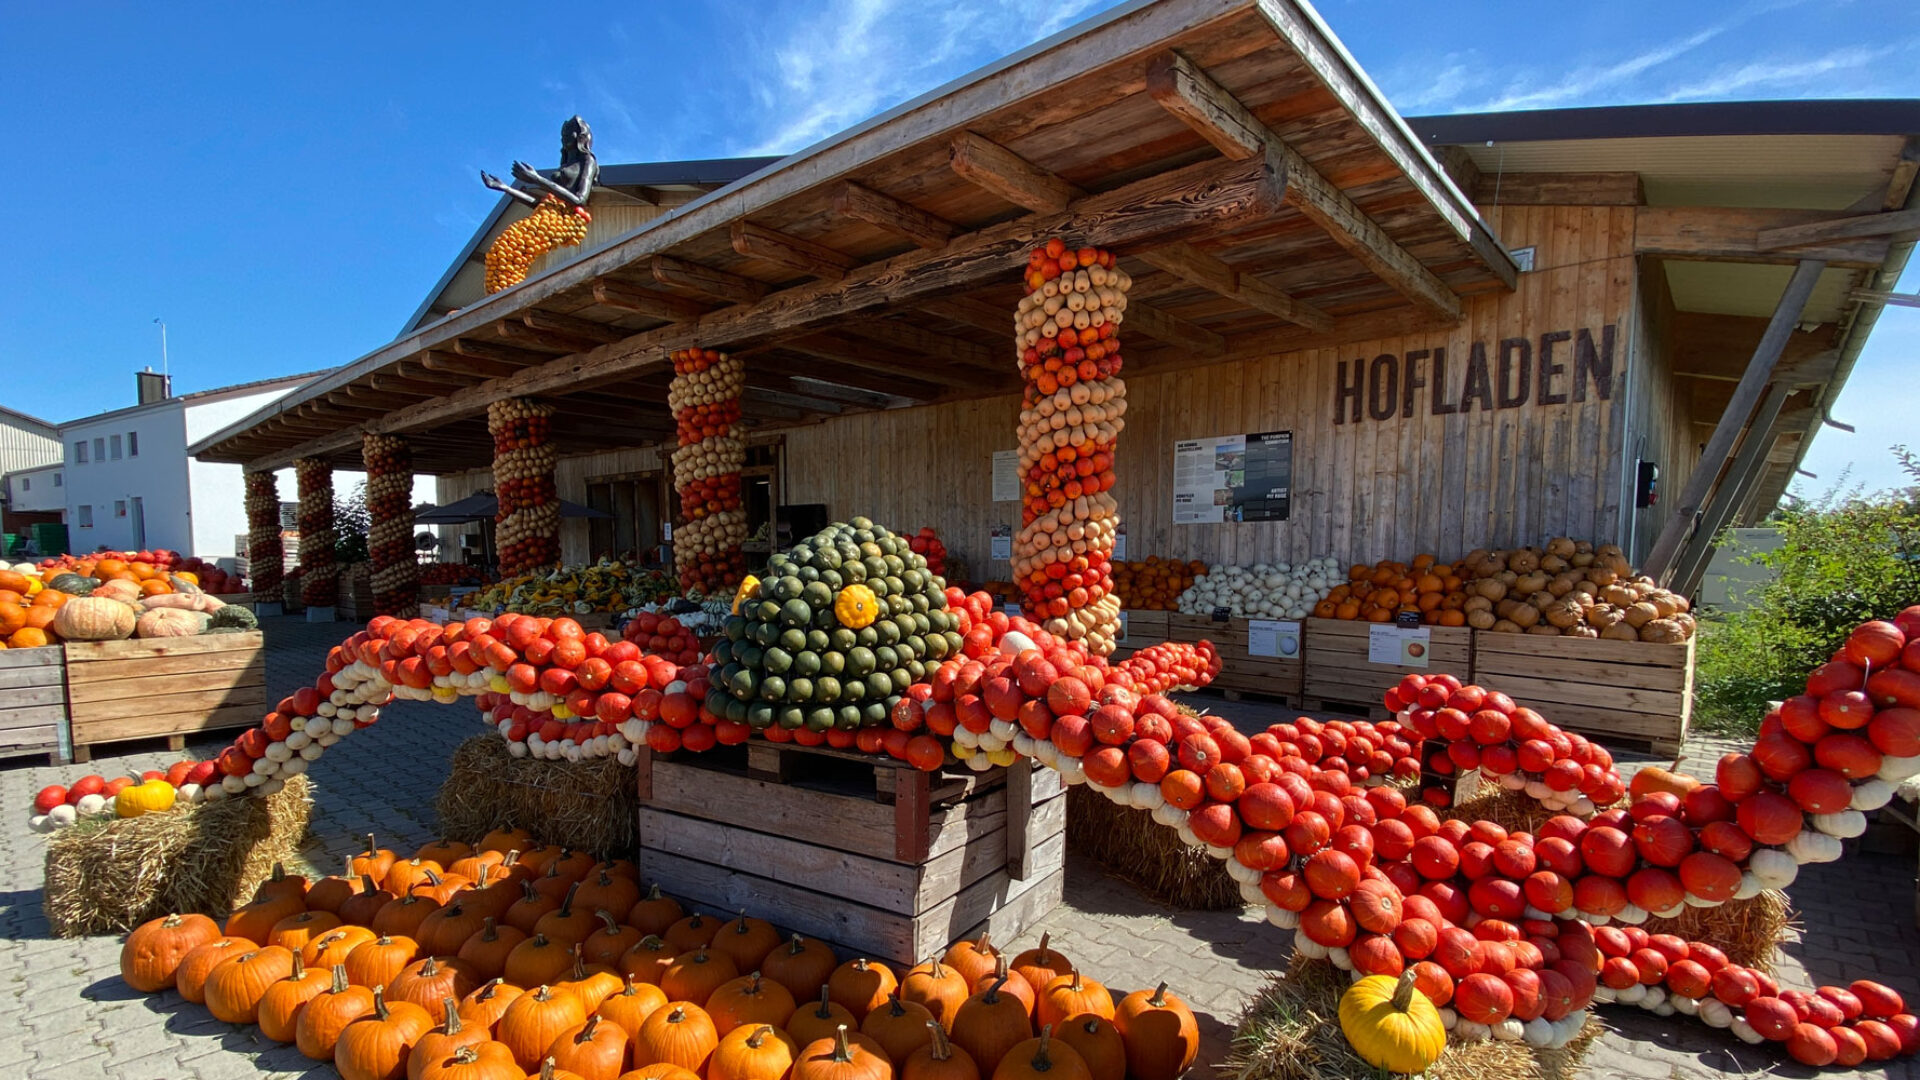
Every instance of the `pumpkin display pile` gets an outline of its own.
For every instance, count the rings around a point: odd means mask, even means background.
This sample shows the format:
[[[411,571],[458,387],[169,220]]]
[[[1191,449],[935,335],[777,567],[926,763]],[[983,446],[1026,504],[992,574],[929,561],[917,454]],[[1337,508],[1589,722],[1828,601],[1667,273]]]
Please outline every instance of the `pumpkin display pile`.
[[[911,550],[925,559],[929,571],[935,575],[943,578],[947,576],[947,565],[948,549],[932,527],[924,527],[907,537],[908,543]]]
[[[271,472],[246,472],[244,476],[244,503],[248,524],[248,569],[255,602],[283,603],[282,587],[285,570],[277,476]]]
[[[376,613],[409,617],[417,613],[419,564],[414,544],[414,522],[412,506],[413,470],[411,448],[405,439],[392,435],[366,434],[361,443],[367,475],[365,495],[369,517],[368,546],[372,566],[371,587]]]
[[[676,422],[677,446],[671,458],[674,485],[679,502],[682,521],[672,536],[677,577],[689,596],[726,595],[743,579],[747,570],[742,546],[748,537],[740,474],[746,458],[746,444],[736,430],[741,422],[740,397],[745,388],[745,367],[743,359],[711,349],[682,349],[673,353],[674,376],[669,385],[668,403]]]
[[[1126,609],[1149,611],[1178,611],[1180,597],[1210,571],[1208,565],[1200,560],[1183,561],[1163,559],[1158,556],[1150,556],[1142,561],[1113,561],[1111,568],[1116,594]]]
[[[538,258],[560,247],[579,246],[586,238],[591,216],[586,207],[575,207],[548,193],[529,214],[505,227],[488,247],[484,257],[484,290],[489,295],[518,284],[524,280]]]
[[[560,502],[552,473],[559,455],[550,441],[553,406],[521,399],[505,399],[489,404],[487,416],[488,429],[494,445],[493,478],[495,487],[498,558],[501,576],[510,577],[559,563]]]
[[[346,1080],[404,1076],[417,1080],[549,1077],[585,1080],[1044,1080],[1176,1080],[1198,1056],[1196,1016],[1165,984],[1116,996],[1049,944],[1005,954],[983,934],[903,971],[859,956],[843,960],[824,942],[780,931],[743,911],[733,918],[690,912],[655,888],[644,892],[632,863],[539,845],[528,834],[501,829],[474,847],[441,839],[408,856],[373,845],[349,859],[342,873],[312,881],[279,872],[222,924],[200,914],[163,915],[132,930],[120,954],[121,978],[143,994],[172,990],[228,1023],[257,1025],[262,1036],[335,1066]]]
[[[303,458],[295,461],[300,532],[299,561],[302,601],[309,607],[331,607],[337,602],[338,586],[334,545],[335,541],[332,467],[326,460],[314,458]]]
[[[167,574],[152,564],[104,556],[75,562],[70,570],[24,572],[0,569],[0,645],[9,648],[38,648],[61,643],[189,636],[211,633],[234,633],[257,627],[250,609],[226,604],[198,586],[195,572],[182,569]]]
[[[49,832],[95,817],[129,818],[164,812],[192,804],[206,781],[214,775],[214,763],[189,761],[177,762],[166,770],[148,770],[138,777],[124,776],[109,780],[95,773],[76,780],[71,786],[49,785],[36,793],[29,825],[35,832]]]
[[[472,610],[557,616],[562,615],[613,614],[670,597],[677,591],[674,579],[663,572],[636,567],[615,559],[602,559],[590,564],[542,568],[504,579],[471,595],[466,602]]]
[[[1073,250],[1056,237],[1030,252],[1025,281],[1029,292],[1020,300],[1014,324],[1024,389],[1018,431],[1018,466],[1022,482],[1022,526],[1013,540],[1012,569],[1026,615],[1042,621],[1050,633],[1088,642],[1094,652],[1108,656],[1115,647],[1120,601],[1113,593],[1110,560],[1119,521],[1118,506],[1109,492],[1114,483],[1113,460],[1126,409],[1118,328],[1124,317],[1130,276],[1116,266],[1114,253],[1090,247]]]
[[[173,591],[174,578],[181,578],[207,592],[221,594],[244,591],[244,583],[241,578],[204,559],[165,549],[144,549],[139,551],[99,551],[80,556],[65,554],[40,560],[37,564],[19,564],[14,567],[18,572],[47,577],[64,571],[104,580],[117,576],[138,581],[148,594]]]
[[[1197,578],[1178,597],[1174,609],[1186,615],[1210,615],[1224,607],[1233,617],[1259,619],[1303,619],[1329,595],[1339,575],[1339,564],[1329,556],[1296,563],[1259,563],[1247,568],[1232,566],[1217,567]]]
[[[627,620],[621,631],[621,639],[630,643],[647,655],[662,657],[672,663],[683,666],[695,664],[701,655],[700,637],[678,617],[642,609]]]

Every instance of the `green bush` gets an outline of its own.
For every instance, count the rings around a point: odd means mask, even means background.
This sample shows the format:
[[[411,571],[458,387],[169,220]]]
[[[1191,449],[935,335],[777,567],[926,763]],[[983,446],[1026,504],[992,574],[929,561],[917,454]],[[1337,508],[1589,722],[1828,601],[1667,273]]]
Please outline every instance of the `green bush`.
[[[1775,579],[1746,592],[1747,609],[1734,612],[1704,611],[1699,617],[1694,722],[1705,730],[1752,734],[1769,703],[1803,691],[1806,674],[1829,658],[1859,622],[1889,617],[1920,601],[1920,463],[1902,446],[1894,452],[1915,486],[1872,494],[1840,486],[1820,499],[1779,511],[1770,522],[1781,530],[1783,543],[1776,551],[1750,556],[1745,560],[1772,569]]]

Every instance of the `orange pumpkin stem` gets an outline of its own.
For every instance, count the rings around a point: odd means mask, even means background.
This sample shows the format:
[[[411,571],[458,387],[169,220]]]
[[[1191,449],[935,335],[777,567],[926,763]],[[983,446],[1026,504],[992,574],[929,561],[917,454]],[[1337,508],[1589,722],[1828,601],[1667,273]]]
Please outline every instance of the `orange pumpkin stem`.
[[[753,1049],[759,1049],[773,1029],[770,1025],[763,1024],[754,1030],[748,1037],[746,1041],[748,1046]]]
[[[816,1018],[823,1020],[830,1018],[832,1014],[830,1008],[830,990],[828,986],[823,984],[820,991],[819,1005],[815,1013]]]
[[[455,1051],[452,1061],[464,1065],[471,1064],[479,1060],[478,1056],[472,1047],[464,1046]]]
[[[1167,983],[1163,981],[1159,984],[1154,993],[1149,1000],[1149,1004],[1155,1007],[1162,1007],[1166,1005],[1165,993],[1167,989]]]
[[[299,980],[304,977],[305,971],[303,960],[299,951],[294,951],[292,955],[292,968],[289,978],[293,980]]]
[[[457,1003],[452,997],[443,998],[443,1006],[444,1018],[442,1030],[443,1034],[452,1035],[461,1033],[462,1025],[458,1012]]]
[[[1406,1012],[1410,1004],[1417,982],[1416,973],[1410,965],[1401,975],[1396,984],[1395,991],[1391,999],[1391,1005],[1396,1012]]]
[[[382,1021],[390,1019],[390,1013],[384,998],[384,987],[376,986],[373,990],[375,1016]]]
[[[852,1062],[851,1049],[849,1044],[847,1026],[843,1024],[836,1027],[836,1044],[832,1060],[837,1063],[843,1064]]]
[[[943,1027],[936,1020],[930,1020],[925,1023],[932,1035],[932,1042],[931,1055],[933,1060],[943,1062],[949,1060],[952,1055],[952,1046]]]
[[[584,1044],[592,1042],[596,1028],[601,1018],[597,1012],[588,1016],[586,1021],[580,1033],[576,1035],[574,1041],[576,1045]]]
[[[1035,1054],[1031,1062],[1032,1068],[1037,1072],[1049,1072],[1053,1066],[1048,1053],[1050,1044],[1052,1025],[1047,1025],[1042,1028]]]
[[[335,964],[332,968],[332,981],[329,992],[335,994],[341,994],[346,992],[350,986],[344,964]]]
[[[601,920],[607,933],[612,934],[617,932],[619,925],[613,915],[604,909],[596,909],[595,916]]]

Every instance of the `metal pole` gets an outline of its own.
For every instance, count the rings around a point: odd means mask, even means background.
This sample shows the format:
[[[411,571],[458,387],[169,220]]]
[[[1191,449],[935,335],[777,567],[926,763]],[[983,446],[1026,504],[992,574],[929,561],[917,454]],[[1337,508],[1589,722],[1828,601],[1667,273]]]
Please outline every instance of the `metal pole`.
[[[167,326],[161,319],[156,317],[153,322],[159,325],[162,339],[163,365],[163,376],[170,382],[170,371],[167,341]],[[169,396],[171,392],[169,384],[168,391]]]

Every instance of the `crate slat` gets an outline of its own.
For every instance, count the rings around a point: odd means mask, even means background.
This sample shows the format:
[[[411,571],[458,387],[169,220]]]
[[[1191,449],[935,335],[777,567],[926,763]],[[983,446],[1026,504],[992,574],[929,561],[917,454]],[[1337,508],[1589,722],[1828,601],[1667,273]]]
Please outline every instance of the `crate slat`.
[[[1474,632],[1475,678],[1542,713],[1548,720],[1564,728],[1606,740],[1609,736],[1645,742],[1657,751],[1677,751],[1690,725],[1696,642],[1675,644]]]
[[[93,642],[68,642],[63,646],[69,666],[81,662],[155,656],[177,656],[257,648],[264,644],[264,633],[256,630],[236,634],[202,635],[173,638],[156,638]]]
[[[259,650],[242,649],[222,652],[144,657],[131,656],[108,661],[82,661],[69,666],[68,682],[73,685],[96,683],[112,684],[131,678],[161,677],[204,672],[234,672],[262,662],[263,655]]]
[[[265,712],[266,698],[263,633],[254,630],[246,633],[105,642],[66,643],[70,743],[80,760],[88,760],[95,745],[131,739],[164,736],[172,737],[257,724]]]
[[[171,696],[193,692],[222,691],[265,686],[265,667],[263,658],[258,658],[246,667],[231,670],[199,671],[72,683],[69,699],[78,705],[141,699],[164,704]]]
[[[64,653],[60,645],[33,648],[0,650],[0,671],[19,669],[36,668],[50,665],[57,668],[64,665]]]

